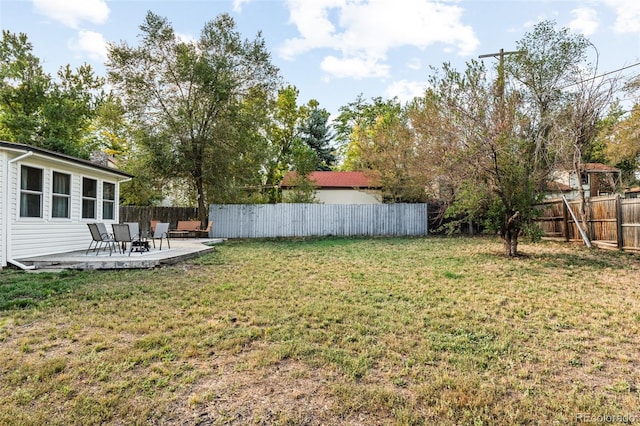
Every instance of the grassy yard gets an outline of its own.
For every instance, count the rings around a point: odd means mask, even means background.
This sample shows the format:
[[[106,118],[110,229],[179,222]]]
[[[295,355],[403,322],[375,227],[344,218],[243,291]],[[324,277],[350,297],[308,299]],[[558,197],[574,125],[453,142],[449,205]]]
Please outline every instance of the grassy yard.
[[[158,270],[32,274],[4,270],[0,279],[0,424],[309,424],[505,424],[550,424],[640,422],[640,254],[590,250],[578,245],[559,243],[521,244],[522,258],[503,259],[501,242],[491,238],[463,239],[428,238],[331,239],[226,242],[214,253],[184,264]]]

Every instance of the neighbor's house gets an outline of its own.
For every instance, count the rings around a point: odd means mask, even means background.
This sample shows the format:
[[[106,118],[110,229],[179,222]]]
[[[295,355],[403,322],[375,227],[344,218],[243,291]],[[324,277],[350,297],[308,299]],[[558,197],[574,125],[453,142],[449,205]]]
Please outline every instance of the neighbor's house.
[[[553,174],[553,181],[549,183],[549,192],[546,198],[559,198],[563,195],[569,200],[579,198],[579,188],[581,184],[586,198],[613,194],[616,190],[620,183],[621,172],[619,169],[600,163],[584,163],[579,174],[572,171],[558,171]]]
[[[330,204],[378,204],[382,203],[382,197],[380,185],[376,183],[374,179],[361,172],[320,171],[310,172],[308,176],[315,186],[315,198],[319,203]],[[285,197],[295,186],[296,177],[296,172],[289,172],[284,176],[281,186]]]
[[[101,221],[107,224],[118,223],[120,183],[129,180],[132,176],[116,169],[43,149],[20,144],[0,141],[0,269],[10,264],[23,267],[19,259],[27,257],[86,249],[92,239],[86,223]]]

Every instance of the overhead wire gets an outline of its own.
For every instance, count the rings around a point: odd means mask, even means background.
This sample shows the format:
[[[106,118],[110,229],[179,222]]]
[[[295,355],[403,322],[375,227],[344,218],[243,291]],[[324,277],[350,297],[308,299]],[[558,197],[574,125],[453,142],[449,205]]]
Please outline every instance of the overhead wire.
[[[612,74],[618,73],[627,69],[629,69],[640,65],[640,62],[638,62],[633,64],[611,71],[598,75],[575,82],[562,87],[559,89],[564,89],[572,86],[586,82]]]

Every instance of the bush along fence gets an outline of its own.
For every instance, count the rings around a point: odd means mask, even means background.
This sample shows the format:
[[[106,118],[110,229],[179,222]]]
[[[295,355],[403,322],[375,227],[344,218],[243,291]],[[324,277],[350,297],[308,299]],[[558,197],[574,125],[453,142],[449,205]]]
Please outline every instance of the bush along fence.
[[[585,204],[586,229],[583,229],[590,242],[599,247],[626,250],[640,250],[640,198],[625,199],[618,195],[602,197],[588,199]],[[567,241],[579,241],[583,239],[569,208],[570,208],[580,223],[580,208],[581,204],[579,200],[565,201],[561,199],[548,201],[539,205],[540,215],[536,220],[546,238],[561,239]]]

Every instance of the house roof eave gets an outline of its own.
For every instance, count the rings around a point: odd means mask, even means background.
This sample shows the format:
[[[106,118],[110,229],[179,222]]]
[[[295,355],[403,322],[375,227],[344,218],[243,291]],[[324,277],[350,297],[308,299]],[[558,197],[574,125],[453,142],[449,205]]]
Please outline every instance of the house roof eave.
[[[43,158],[50,159],[64,163],[72,164],[80,167],[99,170],[110,174],[119,176],[121,181],[126,181],[131,180],[134,176],[125,172],[105,166],[100,165],[87,160],[81,159],[49,150],[28,145],[4,141],[0,141],[0,148],[10,151],[26,153],[32,152],[32,155],[36,155]]]

